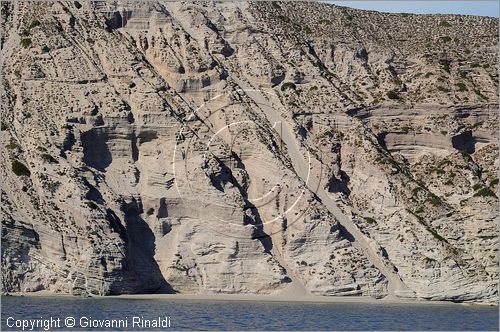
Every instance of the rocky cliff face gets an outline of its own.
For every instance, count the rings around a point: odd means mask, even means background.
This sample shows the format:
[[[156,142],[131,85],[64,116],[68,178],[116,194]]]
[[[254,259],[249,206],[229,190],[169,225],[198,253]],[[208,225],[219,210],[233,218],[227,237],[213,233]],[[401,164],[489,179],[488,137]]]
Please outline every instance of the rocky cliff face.
[[[2,287],[4,292],[47,291],[99,295],[146,292],[295,294],[396,296],[438,300],[493,302],[498,300],[498,19],[447,15],[428,16],[366,12],[317,3],[247,2],[227,3],[125,2],[60,2],[2,2],[2,73],[3,77],[1,149],[2,195]]]

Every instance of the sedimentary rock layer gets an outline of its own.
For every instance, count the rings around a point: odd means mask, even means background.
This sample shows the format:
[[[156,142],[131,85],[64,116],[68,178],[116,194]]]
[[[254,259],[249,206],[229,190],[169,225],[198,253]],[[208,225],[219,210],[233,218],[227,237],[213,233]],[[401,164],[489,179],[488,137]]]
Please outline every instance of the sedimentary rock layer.
[[[2,288],[4,292],[33,292],[41,290],[87,295],[157,292],[204,293],[236,293],[395,296],[437,300],[491,302],[498,301],[498,66],[498,19],[471,16],[390,14],[354,10],[321,3],[245,2],[225,3],[203,2],[74,2],[2,2],[2,189]]]

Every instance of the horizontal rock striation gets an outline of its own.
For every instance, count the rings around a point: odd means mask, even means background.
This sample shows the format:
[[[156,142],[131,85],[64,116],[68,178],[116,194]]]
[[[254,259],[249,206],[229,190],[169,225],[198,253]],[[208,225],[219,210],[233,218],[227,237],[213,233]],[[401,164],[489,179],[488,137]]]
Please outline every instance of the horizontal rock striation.
[[[2,292],[46,291],[79,295],[104,295],[130,293],[228,293],[354,295],[495,303],[498,299],[498,19],[448,15],[387,14],[349,9],[321,3],[279,2],[192,3],[170,2],[32,2],[1,2],[3,75],[1,148],[2,196]]]

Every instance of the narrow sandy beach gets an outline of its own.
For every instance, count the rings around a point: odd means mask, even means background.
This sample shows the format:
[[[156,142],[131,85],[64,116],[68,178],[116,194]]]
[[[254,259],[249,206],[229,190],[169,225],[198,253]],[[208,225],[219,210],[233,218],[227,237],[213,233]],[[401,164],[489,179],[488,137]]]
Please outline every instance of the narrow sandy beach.
[[[397,298],[393,297],[380,299],[376,299],[371,297],[359,296],[326,296],[304,295],[299,296],[281,295],[227,294],[139,294],[135,295],[130,295],[108,296],[105,298],[141,299],[174,300],[209,301],[243,301],[266,302],[308,303],[347,303],[370,304],[409,304],[442,305],[485,305],[487,304],[469,303],[455,303],[448,301],[435,301],[412,299]]]
[[[292,295],[267,295],[245,294],[125,294],[121,295],[99,296],[87,297],[94,299],[120,299],[143,300],[190,301],[238,301],[261,302],[305,303],[347,303],[370,304],[384,304],[419,305],[468,305],[491,306],[499,304],[466,303],[456,303],[448,301],[434,301],[393,297],[378,299],[362,296],[340,296]],[[33,293],[16,293],[2,294],[2,296],[51,297],[61,297],[78,298],[68,294],[53,293],[41,291]]]
[[[369,304],[384,303],[386,304],[391,303],[397,304],[412,303],[448,303],[446,302],[416,301],[417,300],[399,299],[395,298],[387,299],[376,299],[371,297],[359,296],[326,296],[304,295],[295,296],[291,295],[266,295],[244,294],[146,294],[140,295],[130,295],[108,296],[111,298],[144,299],[186,300],[217,301],[245,301],[268,302],[292,302],[329,303],[371,303]]]

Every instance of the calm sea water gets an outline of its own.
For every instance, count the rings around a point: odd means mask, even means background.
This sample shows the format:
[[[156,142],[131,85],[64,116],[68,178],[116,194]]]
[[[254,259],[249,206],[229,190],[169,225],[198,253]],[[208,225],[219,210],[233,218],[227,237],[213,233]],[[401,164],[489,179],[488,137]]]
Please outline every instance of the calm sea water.
[[[170,318],[170,330],[341,330],[499,330],[499,313],[497,307],[482,307],[474,306],[419,304],[403,305],[388,304],[320,303],[270,303],[246,302],[169,300],[111,299],[49,298],[2,297],[2,330],[21,330],[7,327],[7,318],[10,325],[25,319],[37,319],[60,318],[60,329],[69,330],[119,330],[119,328],[109,329],[99,327],[83,329],[79,324],[91,322],[97,324],[104,319],[121,319],[128,322],[127,330],[155,330],[133,326],[133,317],[141,317],[145,320],[158,321],[158,317],[166,323],[165,316]],[[65,325],[65,317],[75,317],[75,328],[69,329]],[[44,330],[41,326],[36,330]],[[80,317],[86,317],[82,322]]]

